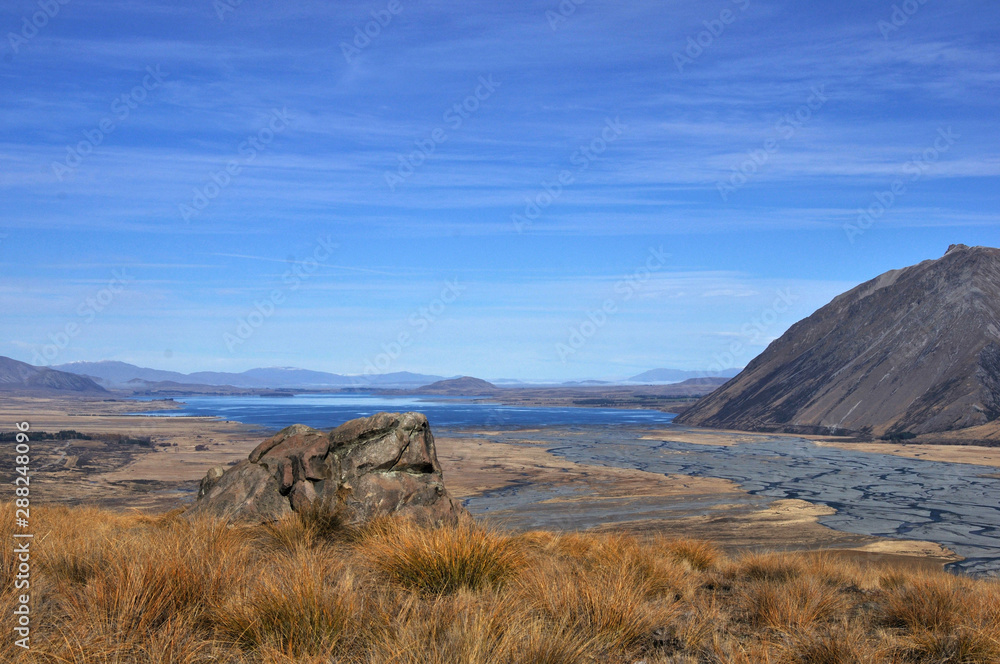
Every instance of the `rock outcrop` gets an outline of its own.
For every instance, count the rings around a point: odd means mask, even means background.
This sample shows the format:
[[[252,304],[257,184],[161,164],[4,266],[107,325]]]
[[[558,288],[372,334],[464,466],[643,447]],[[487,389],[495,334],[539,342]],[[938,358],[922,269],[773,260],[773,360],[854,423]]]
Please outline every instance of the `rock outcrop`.
[[[192,515],[208,513],[236,522],[267,522],[310,509],[339,509],[347,522],[361,522],[380,515],[401,514],[429,524],[454,523],[466,512],[446,491],[430,427],[424,414],[412,413],[383,413],[347,422],[328,433],[298,424],[287,427],[255,448],[247,459],[224,471],[221,467],[211,469],[201,483],[198,500],[188,513]]]
[[[998,424],[1000,416],[1000,249],[953,245],[943,257],[884,274],[843,294],[789,330],[749,364],[743,372],[674,420],[682,424],[734,429],[815,433],[851,433],[875,436],[899,434],[930,434]]]

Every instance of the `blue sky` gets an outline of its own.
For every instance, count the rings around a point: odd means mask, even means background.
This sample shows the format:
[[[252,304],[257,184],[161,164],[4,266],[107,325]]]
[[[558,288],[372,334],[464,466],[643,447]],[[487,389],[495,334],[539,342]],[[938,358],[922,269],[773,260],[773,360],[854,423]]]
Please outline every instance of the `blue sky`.
[[[35,363],[114,359],[179,371],[289,365],[355,374],[369,368],[529,379],[620,378],[658,366],[695,370],[743,365],[792,324],[847,288],[893,268],[940,256],[951,242],[998,246],[1000,10],[994,2],[767,2],[760,0],[622,2],[320,2],[67,0],[7,1],[0,10],[0,305],[0,354]]]

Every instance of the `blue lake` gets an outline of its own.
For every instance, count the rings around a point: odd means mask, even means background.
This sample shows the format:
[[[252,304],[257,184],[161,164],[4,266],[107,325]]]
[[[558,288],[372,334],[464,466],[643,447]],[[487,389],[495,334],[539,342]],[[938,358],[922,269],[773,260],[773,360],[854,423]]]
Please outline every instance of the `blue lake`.
[[[398,412],[417,411],[426,414],[433,429],[470,427],[519,428],[586,426],[599,425],[662,425],[674,419],[673,414],[650,410],[623,410],[617,409],[517,407],[471,401],[465,398],[432,397],[389,397],[373,395],[319,394],[284,397],[234,396],[190,396],[178,397],[182,407],[178,410],[159,412],[156,416],[209,416],[256,425],[275,430],[297,423],[327,430],[351,419],[369,416],[381,411]]]

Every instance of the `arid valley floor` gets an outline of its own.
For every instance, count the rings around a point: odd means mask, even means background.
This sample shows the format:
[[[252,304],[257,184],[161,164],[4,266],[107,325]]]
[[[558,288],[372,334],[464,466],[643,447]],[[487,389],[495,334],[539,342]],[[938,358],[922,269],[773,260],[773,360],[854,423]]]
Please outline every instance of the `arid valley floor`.
[[[959,558],[941,545],[923,541],[882,538],[837,531],[817,521],[835,512],[832,508],[797,499],[768,499],[748,494],[736,482],[712,477],[662,473],[578,462],[551,450],[588,437],[581,430],[435,430],[438,452],[448,489],[478,515],[510,528],[585,529],[624,531],[639,535],[665,533],[712,540],[725,549],[836,550],[843,556],[888,560],[907,565],[938,567]],[[33,500],[40,503],[91,504],[110,508],[164,512],[193,501],[199,480],[210,467],[239,461],[269,434],[266,430],[230,421],[185,417],[150,417],[135,414],[135,401],[15,397],[2,401],[0,422],[30,422],[32,431],[74,430],[86,434],[122,434],[140,439],[150,437],[150,445],[123,445],[94,440],[50,440],[34,442]],[[983,466],[984,477],[1000,470],[1000,448],[847,442],[833,438],[816,439],[816,444],[864,452]],[[772,435],[681,428],[640,432],[642,438],[708,446],[723,446],[775,440]],[[169,412],[176,404],[168,400],[147,403],[149,409]]]

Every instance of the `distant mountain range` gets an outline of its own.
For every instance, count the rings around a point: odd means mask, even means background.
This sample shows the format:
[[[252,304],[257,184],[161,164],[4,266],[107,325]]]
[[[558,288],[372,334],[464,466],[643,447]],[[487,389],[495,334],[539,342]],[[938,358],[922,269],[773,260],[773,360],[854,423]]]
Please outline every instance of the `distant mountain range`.
[[[396,388],[409,389],[426,386],[439,381],[463,378],[405,372],[354,376],[289,367],[255,368],[240,373],[201,371],[188,374],[172,371],[148,368],[118,361],[100,361],[96,362],[75,362],[49,367],[55,370],[85,376],[107,389],[160,389],[199,385],[212,386],[228,386],[245,389],[372,388]],[[713,377],[733,377],[739,370],[712,372],[687,371],[672,369],[654,369],[628,379],[623,383],[678,383],[692,378]],[[544,383],[545,385],[574,387],[591,385],[595,386],[622,384],[615,381],[584,380],[579,381]],[[491,387],[496,390],[497,385],[527,387],[539,385],[510,379],[497,380]]]
[[[886,273],[843,294],[792,327],[749,364],[740,375],[678,417],[677,423],[735,429],[825,433],[840,432],[902,437],[965,430],[982,438],[994,437],[1000,429],[1000,249],[952,245],[944,257]]]
[[[38,367],[6,357],[0,356],[0,391],[16,391],[24,393],[40,393],[55,392],[60,393],[97,394],[106,393],[105,389],[90,379],[73,373],[64,372],[45,367]]]
[[[637,375],[627,379],[627,382],[634,383],[666,383],[681,382],[690,379],[714,377],[732,378],[739,374],[741,370],[736,368],[719,371],[692,371],[672,369],[654,369]]]
[[[414,387],[428,384],[446,378],[442,376],[404,372],[359,376],[350,376],[311,370],[281,367],[252,369],[239,373],[202,371],[189,374],[146,368],[119,361],[102,361],[98,362],[76,362],[50,367],[56,370],[89,377],[102,385],[111,388],[136,388],[135,379],[152,383],[168,382],[181,384],[222,386],[226,385],[241,388],[332,388],[355,387]]]

